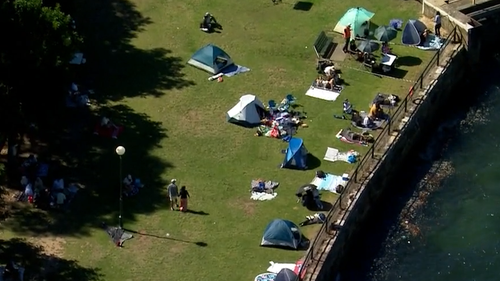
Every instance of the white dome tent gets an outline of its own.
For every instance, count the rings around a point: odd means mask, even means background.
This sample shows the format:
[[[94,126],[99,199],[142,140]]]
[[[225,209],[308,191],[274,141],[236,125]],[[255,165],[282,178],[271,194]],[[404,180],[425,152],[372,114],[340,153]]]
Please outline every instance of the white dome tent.
[[[231,123],[237,124],[246,127],[252,127],[260,125],[261,120],[265,115],[266,109],[262,102],[254,95],[251,94],[247,94],[242,96],[237,104],[231,109],[227,113],[227,121]]]

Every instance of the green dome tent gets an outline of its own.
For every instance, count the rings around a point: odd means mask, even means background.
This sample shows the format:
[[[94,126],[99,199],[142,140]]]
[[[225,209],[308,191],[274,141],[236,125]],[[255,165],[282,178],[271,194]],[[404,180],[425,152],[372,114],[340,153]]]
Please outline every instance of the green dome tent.
[[[208,44],[200,49],[194,53],[188,63],[189,64],[198,68],[206,71],[213,74],[217,74],[221,72],[225,68],[234,65],[234,64],[231,58],[225,51],[218,47],[212,44]]]

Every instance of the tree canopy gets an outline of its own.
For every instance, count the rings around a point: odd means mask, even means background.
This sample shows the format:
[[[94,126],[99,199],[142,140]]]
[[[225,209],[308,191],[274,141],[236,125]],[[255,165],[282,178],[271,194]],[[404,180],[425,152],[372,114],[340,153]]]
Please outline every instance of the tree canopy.
[[[42,0],[7,0],[0,5],[0,32],[3,38],[0,48],[0,66],[1,72],[0,81],[3,86],[16,89],[39,77],[47,76],[47,71],[66,65],[81,41],[76,32],[72,27],[72,20],[70,16],[63,13],[58,5],[54,7],[44,7]]]
[[[17,104],[28,102],[43,92],[48,90],[48,86],[60,82],[61,71],[68,63],[81,40],[73,26],[71,17],[63,12],[58,5],[51,7],[44,6],[42,0],[3,0],[0,5],[0,34],[2,38],[0,46],[0,89],[1,107],[6,107],[11,115],[13,106],[18,109]]]

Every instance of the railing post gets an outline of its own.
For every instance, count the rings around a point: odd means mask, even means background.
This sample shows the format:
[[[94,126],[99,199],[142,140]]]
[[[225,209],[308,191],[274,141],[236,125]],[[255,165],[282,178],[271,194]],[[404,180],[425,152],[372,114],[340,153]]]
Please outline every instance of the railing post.
[[[440,57],[441,49],[437,51],[437,60],[436,60],[438,68],[440,65]]]
[[[387,135],[390,135],[391,133],[391,125],[394,115],[392,116],[390,116],[389,119],[387,126],[388,126]]]
[[[424,73],[421,73],[419,77],[420,85],[420,89],[423,89],[423,77]]]
[[[370,154],[371,152],[371,157],[374,158],[375,158],[375,152],[374,154],[375,149],[374,149],[376,144],[378,143],[375,141],[370,149],[371,150]]]
[[[408,98],[405,98],[404,101],[405,112],[407,112]],[[412,90],[413,92],[413,88],[412,86]]]

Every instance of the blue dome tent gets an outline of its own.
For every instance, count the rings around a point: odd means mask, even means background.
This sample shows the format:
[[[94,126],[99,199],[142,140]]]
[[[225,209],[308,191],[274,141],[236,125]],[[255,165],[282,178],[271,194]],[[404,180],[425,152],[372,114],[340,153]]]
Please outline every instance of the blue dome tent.
[[[225,68],[234,65],[234,64],[230,56],[224,51],[220,48],[211,44],[209,44],[196,51],[188,62],[188,64],[213,74],[217,74],[221,72]]]
[[[284,152],[285,156],[284,160],[280,168],[290,168],[303,169],[307,169],[307,160],[308,152],[306,148],[302,139],[298,138],[291,138],[288,147]]]
[[[292,222],[287,220],[279,219],[275,219],[268,224],[264,232],[261,242],[261,246],[276,247],[284,247],[288,248],[297,249],[300,245],[302,237],[299,227]]]
[[[425,24],[418,20],[409,20],[406,24],[403,31],[402,36],[402,44],[406,45],[415,46],[419,45],[421,42],[421,35],[426,29],[426,28]]]

